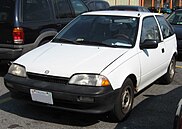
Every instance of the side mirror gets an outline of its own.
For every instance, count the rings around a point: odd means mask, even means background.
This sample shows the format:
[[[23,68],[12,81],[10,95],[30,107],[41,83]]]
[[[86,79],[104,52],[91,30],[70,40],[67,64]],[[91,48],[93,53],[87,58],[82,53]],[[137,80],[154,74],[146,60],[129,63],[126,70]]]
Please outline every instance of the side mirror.
[[[158,47],[158,42],[156,40],[146,39],[146,41],[145,39],[143,43],[140,43],[140,49],[154,49]]]

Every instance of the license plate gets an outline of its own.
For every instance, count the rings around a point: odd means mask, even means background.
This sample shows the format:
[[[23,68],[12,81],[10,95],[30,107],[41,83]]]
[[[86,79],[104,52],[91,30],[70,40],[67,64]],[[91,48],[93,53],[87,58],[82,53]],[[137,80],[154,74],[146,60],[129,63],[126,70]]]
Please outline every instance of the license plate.
[[[53,104],[53,102],[52,93],[50,92],[33,89],[30,89],[31,97],[33,101],[35,101],[49,104]]]

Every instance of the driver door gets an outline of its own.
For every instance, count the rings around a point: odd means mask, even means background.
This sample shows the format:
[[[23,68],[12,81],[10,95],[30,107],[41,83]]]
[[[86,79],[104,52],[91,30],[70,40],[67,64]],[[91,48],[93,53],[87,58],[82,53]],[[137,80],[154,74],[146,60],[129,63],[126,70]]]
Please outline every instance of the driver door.
[[[157,23],[155,18],[152,16],[150,16],[143,19],[143,21],[141,35],[140,44],[144,43],[145,40],[148,39],[157,41],[158,45],[158,47],[156,48],[144,49],[140,49],[139,56],[141,64],[141,79],[140,84],[141,82],[139,89],[152,83],[153,82],[163,74],[164,68],[165,56],[166,52],[165,51],[165,47],[164,43],[161,39],[161,34],[159,30],[159,27]]]

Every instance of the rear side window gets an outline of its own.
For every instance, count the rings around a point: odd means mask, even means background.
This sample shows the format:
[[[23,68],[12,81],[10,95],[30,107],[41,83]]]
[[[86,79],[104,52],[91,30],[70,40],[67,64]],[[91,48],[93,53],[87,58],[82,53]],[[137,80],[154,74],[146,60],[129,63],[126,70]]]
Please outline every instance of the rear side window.
[[[171,26],[165,19],[163,16],[157,16],[157,21],[158,19],[159,23],[162,33],[164,39],[174,34],[174,32]]]
[[[15,8],[15,0],[0,0],[0,22],[13,22],[14,16],[15,10],[14,12]]]
[[[23,0],[23,20],[26,21],[40,21],[49,20],[50,18],[50,10],[49,5],[47,0]]]
[[[84,12],[88,11],[88,10],[84,3],[80,0],[71,0],[71,3],[73,7],[75,14],[78,15]]]
[[[59,18],[67,18],[71,17],[69,18],[73,17],[72,14],[71,9],[67,0],[55,0],[54,3],[55,1],[54,5],[56,9],[55,11],[56,13],[56,17]]]

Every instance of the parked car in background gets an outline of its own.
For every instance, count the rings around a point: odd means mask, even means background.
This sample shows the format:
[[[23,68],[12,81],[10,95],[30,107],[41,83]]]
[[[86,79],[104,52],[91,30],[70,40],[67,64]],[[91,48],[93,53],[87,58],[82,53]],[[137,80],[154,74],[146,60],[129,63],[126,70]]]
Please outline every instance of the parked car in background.
[[[116,10],[129,11],[133,11],[146,12],[150,12],[148,9],[142,6],[137,6],[123,5],[114,5],[116,6],[111,6],[110,5],[109,10]]]
[[[68,23],[74,18],[78,15],[84,12],[88,11],[88,9],[84,2],[80,0],[0,0],[0,56],[0,60],[6,60],[10,61],[17,58],[28,51],[49,41]]]
[[[174,6],[172,9],[172,11],[174,11],[178,9],[182,9],[182,7],[180,6]]]
[[[172,82],[175,74],[175,57],[177,53],[176,44],[176,38],[172,28],[171,27],[163,16],[159,14],[130,11],[93,11],[80,15],[64,28],[60,32],[55,38],[48,43],[41,46],[25,54],[13,62],[4,78],[5,85],[10,91],[13,98],[22,99],[45,106],[58,108],[71,111],[87,113],[103,113],[110,112],[110,116],[114,120],[120,121],[131,111],[134,99],[134,94],[140,91],[158,79],[162,84],[168,84]]]
[[[103,10],[108,9],[110,6],[108,2],[103,0],[86,0],[84,1],[88,7],[90,11]]]
[[[160,11],[160,13],[166,14],[164,13],[168,14],[172,13],[172,10],[169,8],[161,8]]]
[[[148,9],[149,11],[154,13],[158,13],[159,11],[157,8],[153,7],[148,7]]]
[[[178,54],[181,55],[182,53],[182,9],[177,9],[179,10],[175,10],[172,14],[167,17],[167,19],[169,22],[173,27],[176,34],[177,40],[177,46]]]

